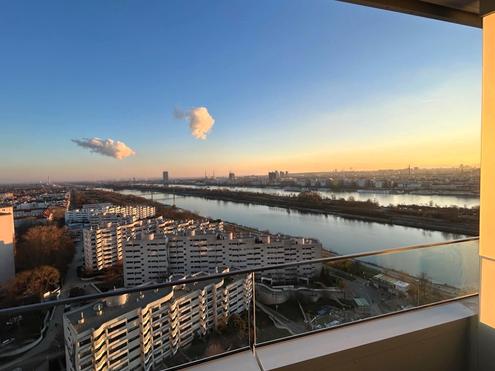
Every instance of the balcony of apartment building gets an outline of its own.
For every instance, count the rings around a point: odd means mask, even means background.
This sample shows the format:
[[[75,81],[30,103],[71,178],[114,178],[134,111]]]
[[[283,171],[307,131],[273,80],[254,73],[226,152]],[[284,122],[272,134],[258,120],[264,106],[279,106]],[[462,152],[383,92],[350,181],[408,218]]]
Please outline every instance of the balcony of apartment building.
[[[495,0],[343,0],[349,3],[420,16],[482,29],[483,46],[482,101],[482,140],[480,220],[479,256],[469,264],[479,265],[476,289],[472,286],[452,298],[417,306],[392,313],[376,316],[325,329],[256,344],[252,349],[196,365],[191,370],[322,370],[376,370],[459,371],[463,370],[482,371],[495,370],[495,134]],[[455,264],[449,267],[450,274],[455,275],[463,268]]]
[[[490,322],[484,322],[483,312],[486,289],[482,282],[480,297],[479,237],[471,237],[453,241],[409,246],[321,258],[315,260],[287,263],[188,278],[173,282],[167,282],[0,310],[0,316],[14,316],[71,304],[73,309],[64,315],[64,324],[71,327],[71,333],[94,331],[93,350],[103,341],[112,341],[116,334],[95,336],[101,328],[113,320],[112,310],[122,315],[135,310],[140,300],[149,308],[171,313],[178,310],[175,299],[166,304],[157,293],[159,288],[179,286],[185,288],[207,281],[251,281],[250,289],[243,292],[243,298],[236,292],[224,294],[221,307],[210,302],[208,306],[208,322],[195,316],[183,323],[165,321],[154,330],[162,342],[152,343],[149,332],[140,339],[143,360],[153,356],[155,369],[226,370],[299,370],[309,367],[316,370],[493,370],[491,346],[495,341]],[[282,276],[284,281],[272,281],[270,287],[264,283],[273,271],[293,272],[293,267],[320,268],[320,274],[313,279]],[[28,352],[18,357],[14,356],[0,364],[0,369],[9,369],[21,359],[28,365],[50,357],[61,359],[60,354],[32,355]],[[117,357],[125,349],[118,341],[105,351],[108,357]],[[70,358],[83,362],[88,360],[86,351],[81,351]],[[137,329],[146,327],[145,317],[140,324],[136,322]],[[116,301],[113,297],[121,297],[125,292],[127,300]],[[76,344],[64,344],[70,349],[77,349]],[[95,362],[100,362],[97,351],[94,355]],[[120,365],[125,368],[127,360],[122,359]],[[162,353],[162,349],[172,349],[171,353]],[[482,280],[488,277],[482,268]],[[140,346],[135,341],[127,347]],[[86,313],[81,323],[81,312]],[[96,309],[94,302],[102,303]],[[243,305],[236,305],[241,298]],[[65,341],[77,341],[77,337]]]
[[[346,371],[358,370],[447,371],[495,371],[495,76],[495,0],[347,0],[346,2],[445,21],[482,29],[483,36],[481,197],[480,202],[480,237],[436,244],[400,247],[395,249],[329,257],[306,262],[293,262],[181,280],[180,285],[194,284],[214,278],[223,279],[252,278],[252,285],[246,288],[245,333],[235,338],[235,342],[215,353],[212,349],[202,357],[184,356],[180,361],[156,360],[156,369],[221,370],[253,371],[262,370],[290,371],[303,369]],[[270,278],[270,270],[293,272],[297,269],[310,270],[312,265],[322,267],[334,285],[330,288],[305,282],[279,285],[275,290],[264,290],[263,278]],[[99,299],[126,293],[130,295],[175,285],[172,281],[143,288],[121,289],[113,293],[99,294],[0,310],[0,315],[9,315]],[[173,300],[169,308],[166,333],[170,340],[169,347],[180,354],[178,331],[187,324],[178,322],[179,306]],[[208,323],[213,327],[217,319],[228,315],[229,298],[226,294],[218,304],[218,313],[208,307]],[[314,297],[326,297],[329,301],[341,303],[343,307],[336,313],[327,307],[314,308]],[[346,295],[349,290],[362,293],[355,301]],[[153,351],[158,356],[159,351],[151,349],[144,357],[148,363]],[[293,307],[278,311],[292,298]],[[0,370],[13,364],[11,359]],[[78,319],[76,306],[74,317]]]

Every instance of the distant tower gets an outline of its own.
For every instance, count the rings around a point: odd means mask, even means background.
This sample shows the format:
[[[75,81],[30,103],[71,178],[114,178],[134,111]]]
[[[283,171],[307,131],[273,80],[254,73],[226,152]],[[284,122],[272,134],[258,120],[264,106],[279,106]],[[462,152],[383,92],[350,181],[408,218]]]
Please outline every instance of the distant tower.
[[[169,182],[169,175],[168,171],[163,171],[162,176],[163,185],[164,184],[168,184]]]
[[[15,232],[14,229],[13,206],[0,206],[0,285],[4,284],[15,276],[14,249]]]
[[[410,177],[412,173],[411,169],[411,165],[409,164],[408,169],[408,173]]]

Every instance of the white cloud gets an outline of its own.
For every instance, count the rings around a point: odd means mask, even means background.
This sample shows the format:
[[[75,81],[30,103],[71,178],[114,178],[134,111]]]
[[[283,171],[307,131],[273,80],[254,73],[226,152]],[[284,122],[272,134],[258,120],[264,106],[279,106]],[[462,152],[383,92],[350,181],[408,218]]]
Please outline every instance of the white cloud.
[[[135,151],[129,147],[124,143],[120,141],[111,139],[109,138],[104,140],[96,137],[91,138],[75,139],[72,139],[72,141],[81,147],[90,149],[91,152],[96,153],[107,156],[112,157],[119,160],[123,159],[127,157],[135,155]]]
[[[188,120],[191,133],[196,139],[206,140],[208,134],[211,130],[213,126],[215,121],[208,111],[206,107],[196,107],[186,111],[182,111],[178,109],[175,110],[174,114],[177,119],[184,120]]]

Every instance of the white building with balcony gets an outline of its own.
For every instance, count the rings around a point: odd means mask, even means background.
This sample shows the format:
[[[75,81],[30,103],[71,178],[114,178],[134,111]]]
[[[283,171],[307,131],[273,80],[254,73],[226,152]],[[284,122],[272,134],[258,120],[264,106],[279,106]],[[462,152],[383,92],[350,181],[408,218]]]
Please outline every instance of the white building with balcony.
[[[145,291],[145,286],[142,292],[122,295],[87,305],[65,314],[63,319],[66,359],[66,367],[68,371],[111,370],[121,369],[132,370],[144,370],[159,369],[159,364],[168,357],[174,355],[179,349],[190,345],[194,337],[204,335],[210,330],[226,322],[231,314],[240,314],[248,309],[252,293],[252,277],[250,273],[229,283],[223,280],[207,280],[195,284],[175,286],[171,288]]]
[[[166,220],[161,217],[141,220],[129,219],[129,217],[119,219],[115,222],[106,222],[108,215],[100,215],[99,218],[105,222],[93,224],[88,228],[84,229],[82,235],[83,239],[84,259],[84,265],[86,270],[93,271],[108,268],[114,265],[123,258],[124,241],[135,238],[142,233],[160,233],[164,234],[183,233],[191,229],[198,229],[205,233],[215,231],[223,231],[223,222],[211,222],[207,220],[196,221],[192,220],[178,222],[173,220]]]
[[[321,258],[322,245],[319,241],[312,239],[291,237],[275,235],[235,235],[231,233],[192,230],[168,234],[161,232],[154,234],[135,234],[123,242],[123,250],[124,282],[126,287],[138,286],[150,281],[159,281],[172,274],[189,275],[201,272],[213,273],[222,266],[238,269],[249,269],[264,266],[286,263],[311,260]],[[308,279],[319,274],[321,269],[321,264],[313,264],[288,267],[266,271],[261,274],[264,279],[273,282],[283,282],[294,281],[300,278]],[[115,239],[109,238],[110,243],[115,243]]]
[[[93,224],[101,223],[106,217],[106,220],[113,219],[117,219],[120,217],[134,217],[137,219],[145,219],[154,217],[156,214],[156,208],[153,206],[144,205],[130,206],[131,205],[123,206],[119,206],[106,203],[99,204],[90,204],[84,205],[81,209],[69,210],[65,212],[65,221],[66,225],[73,228],[78,227],[84,227]]]
[[[199,234],[194,230],[185,235],[168,235],[168,255],[170,272],[188,275],[199,271],[212,272],[219,266],[225,266],[238,269],[249,269],[264,266],[317,259],[321,258],[322,246],[320,242],[314,239],[276,235],[258,235],[254,234],[242,235],[234,235],[233,233]],[[299,277],[305,277],[309,278],[319,274],[321,268],[319,264],[281,268],[263,272],[262,276],[269,278],[276,282],[282,282],[291,281]]]
[[[168,238],[164,235],[156,235],[153,233],[143,233],[136,237],[125,242],[124,249],[124,265],[123,263],[124,285],[127,287],[139,286],[152,281],[156,282],[165,280],[169,276],[168,263]]]
[[[123,259],[123,244],[127,239],[132,238],[141,233],[154,233],[162,228],[167,229],[170,223],[160,218],[153,218],[144,220],[133,220],[132,222],[123,224],[118,222],[113,222],[103,223],[83,230],[84,265],[86,270],[91,271],[101,270],[112,266]]]

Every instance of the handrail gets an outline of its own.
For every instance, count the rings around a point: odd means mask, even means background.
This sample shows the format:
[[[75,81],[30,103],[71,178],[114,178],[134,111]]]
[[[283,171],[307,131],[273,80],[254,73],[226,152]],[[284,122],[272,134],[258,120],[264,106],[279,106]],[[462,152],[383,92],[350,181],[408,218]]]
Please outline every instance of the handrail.
[[[388,255],[403,252],[435,247],[445,246],[460,243],[479,240],[479,236],[454,240],[443,242],[412,245],[402,247],[363,252],[302,261],[278,264],[245,269],[234,270],[229,272],[212,274],[197,277],[193,277],[171,282],[166,282],[130,288],[117,289],[112,291],[75,297],[19,306],[4,308],[0,308],[0,315],[13,315],[38,310],[48,309],[53,307],[83,302],[98,299],[151,290],[164,288],[216,279],[221,279],[229,277],[289,267],[339,261],[374,256]]]

